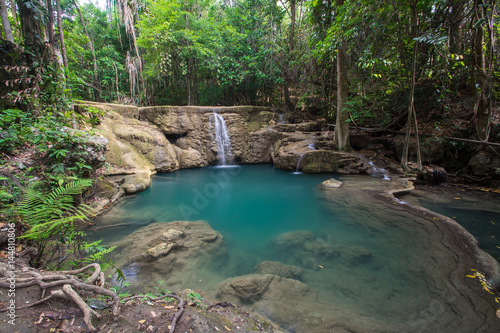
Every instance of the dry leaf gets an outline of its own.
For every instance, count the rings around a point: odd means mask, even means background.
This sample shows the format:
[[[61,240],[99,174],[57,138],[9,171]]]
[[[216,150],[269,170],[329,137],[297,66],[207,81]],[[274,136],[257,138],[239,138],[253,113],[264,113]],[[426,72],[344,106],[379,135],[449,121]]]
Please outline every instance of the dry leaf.
[[[143,319],[144,320],[141,320],[137,321],[141,324],[145,323],[147,321]]]

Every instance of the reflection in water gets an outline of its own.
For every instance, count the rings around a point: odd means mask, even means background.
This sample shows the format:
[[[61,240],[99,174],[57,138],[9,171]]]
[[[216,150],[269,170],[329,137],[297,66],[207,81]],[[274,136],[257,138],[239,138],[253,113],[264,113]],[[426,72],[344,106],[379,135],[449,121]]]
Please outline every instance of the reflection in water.
[[[136,281],[134,287],[154,286],[156,281],[164,280],[171,290],[179,291],[185,288],[211,290],[224,279],[254,273],[254,267],[265,261],[276,261],[303,269],[302,281],[319,294],[324,305],[317,301],[307,303],[310,298],[303,297],[308,308],[305,314],[324,311],[330,306],[394,325],[389,331],[397,331],[396,327],[404,327],[423,332],[422,327],[433,330],[450,326],[470,329],[485,320],[482,314],[477,314],[478,304],[471,304],[470,289],[465,285],[457,285],[456,278],[452,283],[450,276],[466,276],[456,262],[457,250],[443,245],[442,231],[425,217],[419,217],[408,210],[408,205],[387,200],[387,196],[379,193],[398,183],[394,179],[390,181],[366,176],[345,176],[340,179],[345,184],[339,189],[324,189],[317,185],[331,176],[325,175],[303,175],[298,177],[289,172],[277,170],[271,164],[222,169],[212,168],[183,170],[155,178],[150,189],[130,199],[126,200],[98,222],[102,225],[129,223],[134,225],[100,230],[90,237],[104,238],[107,243],[123,240],[121,245],[139,244],[158,236],[159,224],[152,225],[153,229],[138,229],[156,222],[205,220],[224,237],[224,254],[217,248],[217,255],[198,261],[185,261],[180,268],[166,270],[158,263],[144,265],[141,272],[127,266]],[[257,309],[269,311],[270,300],[263,300],[254,304]],[[128,259],[119,256],[129,252],[117,251],[117,262],[124,264]],[[465,326],[458,321],[467,316],[469,323]],[[169,264],[164,266],[177,266],[169,254]],[[274,308],[273,320],[279,317]],[[327,322],[324,312],[321,322]]]

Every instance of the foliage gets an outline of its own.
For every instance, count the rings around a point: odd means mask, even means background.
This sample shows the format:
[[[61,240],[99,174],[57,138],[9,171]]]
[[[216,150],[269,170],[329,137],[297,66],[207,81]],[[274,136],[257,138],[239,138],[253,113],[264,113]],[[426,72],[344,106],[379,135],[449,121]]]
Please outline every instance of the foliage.
[[[22,146],[26,143],[26,140],[29,135],[29,125],[32,121],[28,114],[18,109],[9,109],[1,111],[0,115],[0,152],[10,153]]]
[[[26,188],[21,199],[11,206],[7,208],[8,212],[12,219],[27,224],[30,228],[21,238],[27,239],[33,242],[37,249],[37,254],[33,264],[37,267],[41,266],[45,251],[49,245],[53,245],[57,247],[66,246],[70,246],[78,235],[76,231],[75,222],[87,219],[87,215],[91,213],[91,209],[85,205],[74,206],[74,196],[81,195],[84,190],[92,184],[92,181],[88,179],[82,179],[59,187],[47,193],[41,192],[37,187],[38,183]]]
[[[89,36],[93,43],[97,62],[100,96],[105,102],[123,102],[128,90],[125,60],[127,48],[125,46],[129,44],[127,36],[121,28],[109,29],[116,26],[116,19],[109,23],[107,13],[90,3],[85,3],[81,10]],[[87,44],[87,38],[81,25],[77,22],[66,22],[65,36],[68,49],[68,76],[72,89],[72,94],[74,98],[90,100],[94,99],[93,92],[94,87],[93,56]],[[76,10],[72,7],[69,11],[73,17],[77,16]]]

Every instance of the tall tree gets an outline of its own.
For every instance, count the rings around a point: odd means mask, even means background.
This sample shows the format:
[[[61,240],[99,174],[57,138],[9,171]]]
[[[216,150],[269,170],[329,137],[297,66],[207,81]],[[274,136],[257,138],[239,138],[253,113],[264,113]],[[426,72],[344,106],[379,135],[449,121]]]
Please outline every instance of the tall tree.
[[[64,37],[63,22],[62,17],[61,0],[56,0],[57,23],[58,29],[60,46],[60,50],[64,67],[67,68],[68,66],[67,54],[66,49]]]
[[[347,58],[347,45],[343,39],[337,50],[337,111],[335,129],[334,133],[335,137],[336,148],[342,151],[351,150],[349,139],[349,134],[348,111],[347,107],[348,97],[348,91]],[[338,2],[343,2],[342,0]]]
[[[491,83],[491,75],[493,69],[495,37],[494,24],[496,9],[496,1],[474,0],[474,20],[475,24],[474,53],[474,67],[475,95],[476,99],[475,106],[475,113],[474,117],[476,125],[477,134],[480,140],[487,141],[489,137],[492,110],[491,109],[492,92]],[[488,61],[486,50],[488,50],[489,56]],[[485,43],[485,34],[488,41]]]
[[[5,1],[6,0],[0,0],[0,13],[5,39],[13,43],[14,43],[11,27],[8,16],[7,7]]]

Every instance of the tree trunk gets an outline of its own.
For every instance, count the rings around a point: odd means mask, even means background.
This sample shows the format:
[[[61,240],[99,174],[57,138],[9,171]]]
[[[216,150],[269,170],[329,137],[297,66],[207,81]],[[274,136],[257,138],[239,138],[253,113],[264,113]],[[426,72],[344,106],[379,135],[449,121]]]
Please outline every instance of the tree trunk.
[[[474,89],[476,101],[475,102],[474,116],[478,138],[483,141],[487,141],[489,137],[490,123],[491,109],[490,90],[486,68],[486,58],[484,48],[484,29],[482,24],[478,23],[475,31],[474,48],[475,61],[474,68]],[[483,0],[474,0],[474,13],[476,22],[487,19],[484,14]]]
[[[57,16],[58,20],[57,21],[59,36],[60,46],[60,50],[64,67],[67,68],[68,66],[67,56],[66,52],[66,48],[64,39],[64,35],[62,19],[62,12],[61,7],[60,0],[56,0],[56,6]]]
[[[188,104],[189,106],[196,105],[197,85],[196,61],[196,60],[192,58],[187,59],[187,67],[186,82],[188,90]]]
[[[6,5],[5,0],[0,0],[0,14],[5,37],[6,40],[12,43],[14,43],[10,22],[9,22],[7,9]]]
[[[347,64],[347,57],[346,53],[347,45],[345,41],[342,41],[337,54],[337,108],[336,125],[334,134],[335,138],[335,143],[338,150],[343,151],[348,151],[352,149],[349,140],[349,133],[348,112],[346,108],[348,99],[348,87]]]
[[[422,170],[422,166],[420,146],[418,132],[418,125],[414,102],[416,77],[416,71],[418,42],[416,40],[413,50],[412,63],[410,87],[410,96],[406,134],[401,163],[404,169],[406,170],[408,165],[409,148],[411,137],[412,125],[415,125],[415,135],[417,147],[417,166],[418,170]],[[412,30],[411,34],[414,40],[418,34],[418,27],[417,4],[416,0],[412,5]]]
[[[466,4],[461,0],[454,0],[451,5],[452,7],[452,12],[450,16],[449,39],[449,49],[451,54],[455,54],[457,55],[462,53],[462,26],[464,6]]]
[[[36,12],[32,6],[28,7],[23,0],[17,0],[17,5],[19,12],[20,21],[22,34],[25,45],[29,47],[33,47],[35,53],[41,52],[43,45],[40,41],[42,40],[42,31]]]
[[[74,0],[73,1],[73,3],[79,14],[80,21],[84,30],[85,34],[87,38],[87,41],[93,57],[93,73],[94,79],[93,86],[94,98],[97,102],[101,100],[100,94],[101,90],[100,83],[98,76],[98,66],[94,47],[89,35],[79,7],[76,1]]]
[[[290,54],[291,54],[294,48],[294,38],[295,30],[296,10],[296,4],[295,0],[291,0],[290,3],[290,10],[291,20],[290,31],[289,46],[289,50]]]
[[[46,23],[46,27],[51,53],[52,62],[55,62],[57,45],[56,44],[54,25],[54,21],[53,0],[46,0],[47,12],[47,16],[48,18]]]

